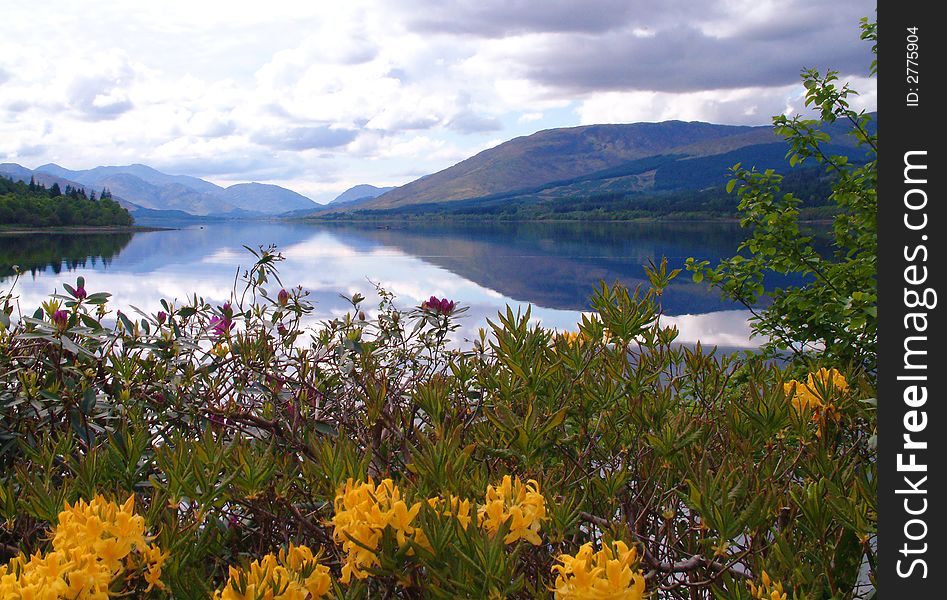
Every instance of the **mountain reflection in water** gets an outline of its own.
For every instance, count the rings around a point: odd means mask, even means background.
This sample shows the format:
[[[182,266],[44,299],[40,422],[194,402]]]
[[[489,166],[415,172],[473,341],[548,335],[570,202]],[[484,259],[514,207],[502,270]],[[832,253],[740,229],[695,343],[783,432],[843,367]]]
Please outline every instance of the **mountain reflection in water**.
[[[280,277],[287,286],[302,285],[316,304],[315,321],[343,314],[350,307],[339,295],[360,292],[373,301],[374,282],[395,293],[402,308],[415,306],[433,294],[471,307],[460,334],[469,338],[504,306],[533,306],[533,315],[549,328],[574,329],[594,287],[601,281],[647,286],[643,265],[667,256],[670,268],[681,267],[688,256],[713,261],[733,254],[742,233],[736,223],[463,223],[407,225],[306,225],[293,223],[234,221],[185,226],[181,229],[130,234],[36,235],[0,235],[0,290],[11,281],[12,263],[31,273],[17,284],[20,306],[29,311],[53,291],[83,275],[90,291],[111,291],[113,308],[137,307],[154,312],[160,298],[183,300],[195,293],[218,305],[228,299],[237,273],[254,259],[242,246],[276,245],[287,259],[280,266]],[[681,329],[681,341],[740,347],[753,346],[746,323],[748,313],[683,273],[661,298],[668,321]]]

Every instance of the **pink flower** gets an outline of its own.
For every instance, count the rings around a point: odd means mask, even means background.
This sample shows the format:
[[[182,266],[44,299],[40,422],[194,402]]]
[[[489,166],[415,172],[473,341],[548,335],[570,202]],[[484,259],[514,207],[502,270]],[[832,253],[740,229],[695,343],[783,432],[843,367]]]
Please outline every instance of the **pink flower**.
[[[283,307],[287,306],[289,299],[289,294],[285,289],[281,289],[278,294],[277,299],[279,305]]]
[[[233,319],[233,312],[230,303],[225,303],[221,308],[221,315],[216,315],[211,318],[209,325],[217,337],[223,336],[229,333],[234,326]]]
[[[84,287],[80,286],[75,289],[75,294],[74,292],[75,297],[79,300],[83,300],[87,297],[87,293]]]
[[[421,308],[423,309],[430,310],[438,314],[447,315],[451,314],[455,310],[456,303],[445,298],[439,299],[435,296],[432,295],[428,300],[422,303]]]
[[[167,319],[167,314],[163,311],[158,311],[157,316],[157,320],[159,324],[159,325],[163,325]]]
[[[60,331],[65,331],[68,326],[69,316],[68,312],[64,310],[56,310],[52,317],[52,321]]]

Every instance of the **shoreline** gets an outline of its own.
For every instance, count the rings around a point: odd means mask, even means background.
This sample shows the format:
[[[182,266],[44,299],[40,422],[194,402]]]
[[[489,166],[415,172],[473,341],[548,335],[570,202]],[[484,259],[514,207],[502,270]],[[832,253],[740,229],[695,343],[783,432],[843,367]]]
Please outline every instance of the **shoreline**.
[[[178,229],[173,227],[139,226],[67,226],[45,227],[9,227],[0,226],[0,235],[9,234],[24,234],[28,233],[41,234],[59,234],[63,233],[84,234],[123,233],[135,233],[161,231],[168,231]]]

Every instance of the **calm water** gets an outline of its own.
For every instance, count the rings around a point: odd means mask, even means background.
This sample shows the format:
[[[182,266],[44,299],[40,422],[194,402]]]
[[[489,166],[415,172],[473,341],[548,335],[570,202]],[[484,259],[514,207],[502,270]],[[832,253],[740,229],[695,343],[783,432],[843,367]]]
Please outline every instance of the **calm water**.
[[[733,254],[742,233],[736,225],[713,223],[635,224],[512,223],[391,226],[390,230],[372,225],[317,226],[263,222],[228,222],[186,226],[181,229],[130,234],[0,235],[0,290],[7,289],[12,281],[10,265],[17,264],[25,272],[16,288],[22,310],[31,314],[42,299],[83,275],[89,292],[106,291],[113,293],[112,308],[158,310],[158,299],[183,299],[195,293],[218,305],[229,299],[237,270],[252,263],[253,258],[242,246],[276,245],[286,258],[279,270],[285,286],[302,285],[316,304],[315,321],[345,313],[349,305],[338,295],[360,292],[372,302],[375,281],[398,296],[398,305],[409,309],[432,295],[450,298],[470,307],[460,334],[468,338],[503,306],[533,306],[533,315],[548,327],[574,330],[593,288],[601,280],[633,286],[648,284],[642,265],[666,255],[671,267],[681,267],[688,256],[713,260]],[[685,272],[663,297],[667,321],[678,324],[682,341],[750,348],[759,340],[749,340],[748,311],[721,299],[717,293],[692,282]]]

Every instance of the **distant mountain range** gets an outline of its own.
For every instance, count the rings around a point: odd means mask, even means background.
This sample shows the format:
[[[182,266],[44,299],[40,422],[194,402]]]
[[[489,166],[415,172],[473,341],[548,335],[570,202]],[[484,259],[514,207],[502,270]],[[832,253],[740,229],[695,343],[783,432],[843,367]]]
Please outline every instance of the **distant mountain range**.
[[[46,164],[31,170],[15,163],[2,163],[0,167],[0,174],[27,182],[31,178],[47,187],[57,182],[61,187],[69,185],[98,193],[107,188],[117,200],[131,212],[140,216],[178,218],[182,216],[215,216],[246,217],[279,215],[293,211],[311,210],[318,206],[310,199],[290,190],[274,185],[255,183],[238,184],[225,188],[195,177],[167,174],[141,164],[122,166],[104,166],[86,170],[70,170],[55,164]]]
[[[115,198],[139,218],[157,219],[255,217],[280,216],[288,218],[345,218],[349,215],[372,215],[465,212],[476,215],[522,207],[545,206],[554,213],[564,213],[580,202],[588,209],[590,199],[605,198],[600,210],[618,210],[612,200],[621,199],[626,209],[641,197],[660,202],[664,195],[702,193],[724,188],[733,164],[788,173],[786,141],[775,135],[772,126],[736,126],[694,122],[668,121],[664,122],[585,126],[545,130],[504,142],[445,169],[394,188],[361,184],[350,188],[326,205],[320,205],[297,193],[279,186],[256,183],[239,184],[224,188],[195,177],[165,174],[145,165],[105,166],[76,172],[51,163],[31,170],[15,163],[0,164],[0,174],[27,182],[31,177],[41,184],[80,187],[97,193],[107,187]],[[822,147],[826,153],[844,155],[857,162],[866,156],[841,122],[824,128],[832,140]],[[672,212],[679,210],[676,203],[665,208]],[[818,169],[811,169],[812,177],[820,177]]]
[[[779,172],[788,172],[785,140],[775,135],[772,126],[734,126],[695,122],[669,121],[658,123],[595,125],[547,130],[510,140],[441,171],[421,178],[370,199],[347,205],[334,202],[314,212],[316,218],[355,211],[367,214],[406,213],[422,211],[448,211],[455,206],[475,211],[477,207],[556,201],[562,202],[599,195],[651,195],[664,193],[697,191],[724,186],[728,180],[730,167],[739,162],[745,167],[772,168]],[[827,153],[845,155],[855,160],[864,160],[865,154],[841,123],[825,129],[832,141],[823,147]]]
[[[350,188],[328,203],[336,207],[344,204],[349,206],[353,206],[357,204],[362,204],[394,189],[394,187],[381,187],[381,188],[366,184],[360,184]]]

